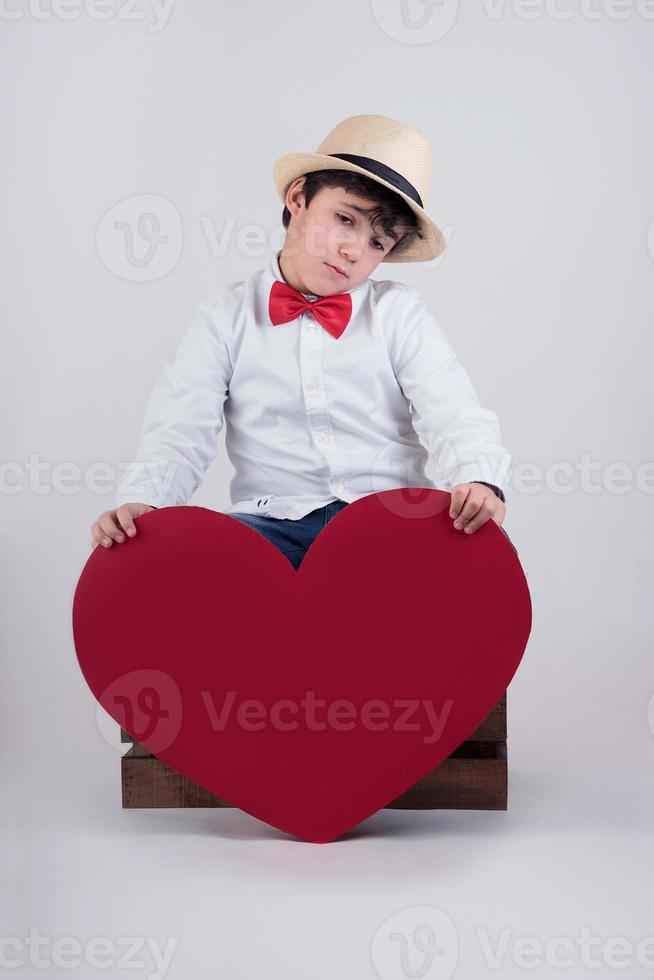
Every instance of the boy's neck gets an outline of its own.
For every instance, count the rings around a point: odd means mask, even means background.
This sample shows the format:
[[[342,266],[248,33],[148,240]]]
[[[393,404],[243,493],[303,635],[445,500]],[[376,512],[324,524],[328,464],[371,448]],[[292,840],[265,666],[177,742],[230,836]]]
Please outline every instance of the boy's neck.
[[[306,285],[297,278],[294,272],[289,266],[288,260],[284,256],[283,248],[278,255],[278,263],[282,276],[287,284],[301,292],[305,295],[317,295],[306,289]]]

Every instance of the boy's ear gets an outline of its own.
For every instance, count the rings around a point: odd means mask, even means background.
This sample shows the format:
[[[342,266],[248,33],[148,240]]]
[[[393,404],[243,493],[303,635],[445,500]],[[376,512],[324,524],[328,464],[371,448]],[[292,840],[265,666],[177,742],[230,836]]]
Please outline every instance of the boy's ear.
[[[304,174],[303,176],[296,178],[288,188],[286,196],[286,206],[291,213],[294,214],[298,204],[298,199],[301,199],[304,203],[304,195],[303,190],[305,179]]]

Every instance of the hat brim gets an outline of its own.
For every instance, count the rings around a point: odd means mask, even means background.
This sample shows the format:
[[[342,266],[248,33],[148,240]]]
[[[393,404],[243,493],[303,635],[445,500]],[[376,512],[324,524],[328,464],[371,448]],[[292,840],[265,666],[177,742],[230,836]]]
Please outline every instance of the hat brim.
[[[358,165],[326,154],[314,153],[291,153],[279,157],[273,166],[273,179],[281,201],[285,203],[288,186],[297,178],[313,171],[325,169],[347,170],[358,173],[375,181],[392,191],[404,200],[417,217],[421,236],[396,255],[389,253],[381,262],[405,262],[430,261],[441,256],[447,245],[443,231],[427,212],[408,196],[393,185]]]

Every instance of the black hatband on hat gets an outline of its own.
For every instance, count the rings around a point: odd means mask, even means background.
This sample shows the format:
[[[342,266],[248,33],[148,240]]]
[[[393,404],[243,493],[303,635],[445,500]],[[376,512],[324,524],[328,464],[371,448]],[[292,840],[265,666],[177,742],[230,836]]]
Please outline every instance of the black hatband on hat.
[[[392,184],[399,190],[408,196],[423,209],[423,201],[414,186],[400,174],[389,167],[378,161],[368,157],[351,154],[326,154],[328,155],[354,164],[368,170],[388,183]]]

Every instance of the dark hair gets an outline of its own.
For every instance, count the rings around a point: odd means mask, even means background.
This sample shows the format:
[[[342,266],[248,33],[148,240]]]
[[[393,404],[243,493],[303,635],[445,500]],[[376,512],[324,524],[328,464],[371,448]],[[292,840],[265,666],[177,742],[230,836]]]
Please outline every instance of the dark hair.
[[[414,212],[399,195],[370,178],[353,171],[338,169],[326,169],[306,173],[302,189],[307,207],[314,196],[324,187],[340,187],[378,205],[368,213],[367,217],[374,230],[382,230],[384,234],[393,237],[396,226],[399,226],[400,237],[387,254],[396,253],[404,249],[417,238],[423,237],[418,220]],[[289,209],[284,205],[282,220],[284,228],[288,227],[291,217]]]

